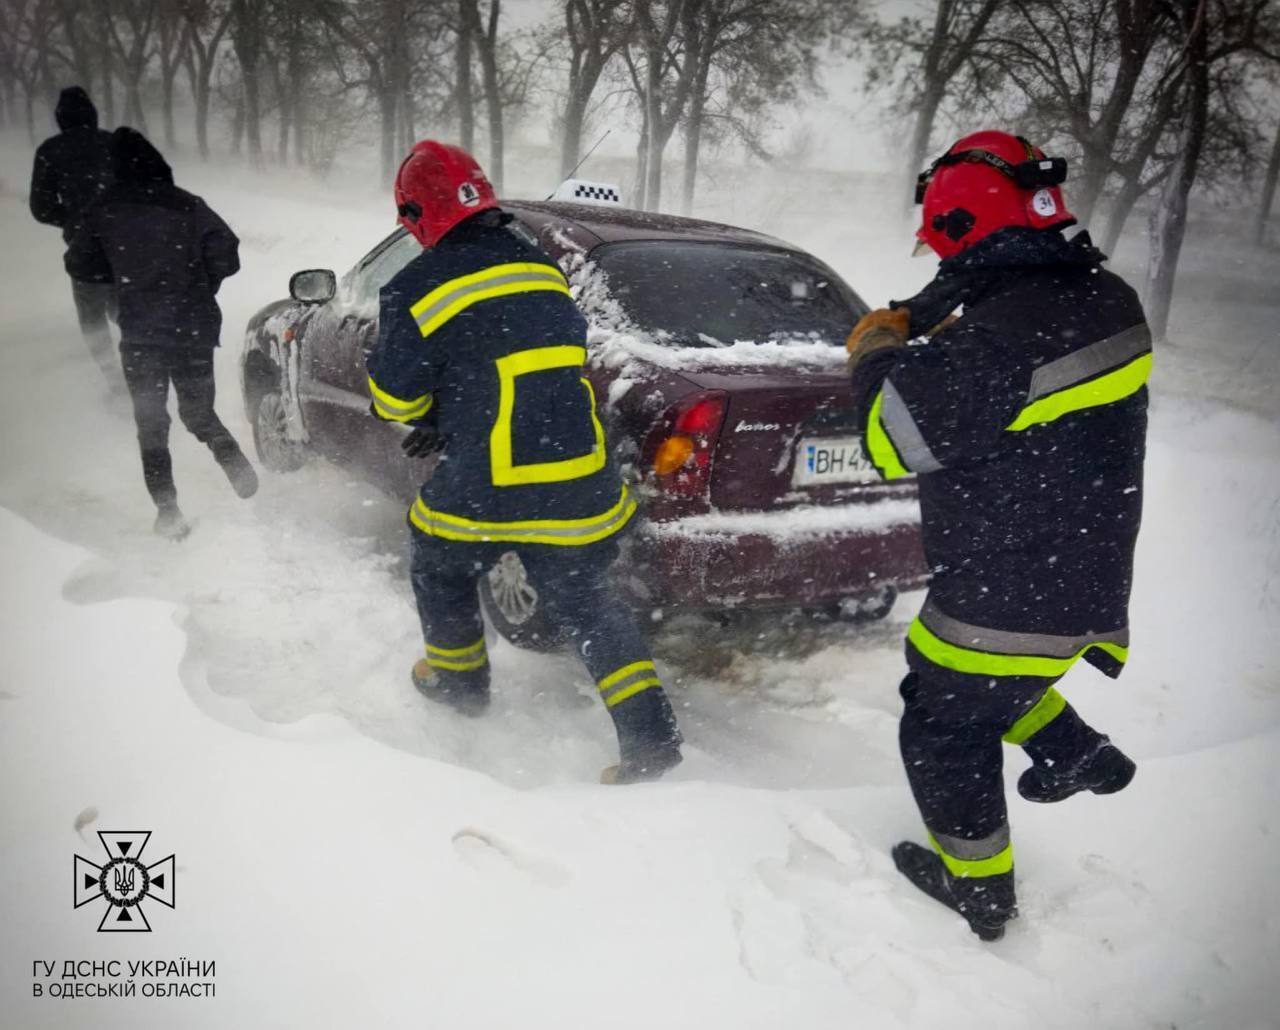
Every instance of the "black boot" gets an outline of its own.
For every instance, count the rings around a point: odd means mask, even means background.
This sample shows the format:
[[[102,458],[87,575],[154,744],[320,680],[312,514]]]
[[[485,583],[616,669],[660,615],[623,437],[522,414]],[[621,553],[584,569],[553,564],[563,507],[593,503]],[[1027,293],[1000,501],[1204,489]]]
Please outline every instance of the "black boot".
[[[419,659],[412,668],[411,676],[415,687],[430,700],[447,705],[463,715],[477,718],[485,713],[490,703],[490,692],[488,684],[482,680],[465,679],[461,676],[443,677],[423,659]]]
[[[1104,736],[1098,745],[1075,762],[1051,764],[1037,761],[1018,778],[1018,793],[1027,800],[1039,803],[1050,803],[1063,800],[1083,790],[1089,790],[1096,794],[1111,794],[1123,789],[1133,780],[1137,766]]]
[[[259,483],[256,473],[234,439],[228,436],[213,441],[210,446],[216,460],[227,476],[237,495],[243,499],[251,497],[256,493]]]
[[[986,877],[954,877],[946,868],[942,860],[935,852],[912,842],[901,842],[893,848],[892,855],[896,868],[925,894],[961,915],[980,939],[989,943],[1003,938],[1005,924],[1017,916],[1013,871]]]
[[[680,747],[682,740],[670,703],[661,687],[651,687],[610,709],[619,738],[620,763],[602,770],[601,783],[621,785],[658,779],[682,761]]]

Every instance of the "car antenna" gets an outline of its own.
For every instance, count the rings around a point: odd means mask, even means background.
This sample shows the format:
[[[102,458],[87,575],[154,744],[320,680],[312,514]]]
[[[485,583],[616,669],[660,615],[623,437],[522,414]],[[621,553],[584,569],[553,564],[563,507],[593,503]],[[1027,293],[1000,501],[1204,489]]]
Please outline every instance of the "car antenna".
[[[563,182],[572,179],[576,173],[608,136],[613,131],[609,128],[579,161],[564,179]],[[549,195],[545,200],[552,200],[555,194],[553,190],[553,194]]]

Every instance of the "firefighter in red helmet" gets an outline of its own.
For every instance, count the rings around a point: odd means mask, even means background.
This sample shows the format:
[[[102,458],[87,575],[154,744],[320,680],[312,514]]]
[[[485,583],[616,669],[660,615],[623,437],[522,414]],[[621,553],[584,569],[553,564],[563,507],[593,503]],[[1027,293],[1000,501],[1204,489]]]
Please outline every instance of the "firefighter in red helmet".
[[[1151,338],[1135,291],[1102,267],[1104,259],[1083,232],[1068,240],[1061,230],[1075,223],[1060,192],[1067,165],[1008,133],[987,131],[960,139],[920,177],[916,195],[924,213],[917,240],[942,258],[936,277],[918,295],[867,315],[849,337],[852,384],[867,455],[886,479],[918,476],[924,546],[933,577],[924,606],[908,631],[900,742],[906,772],[932,848],[905,841],[894,849],[895,864],[918,888],[960,913],[983,940],[997,939],[1016,912],[1012,849],[1002,776],[1002,741],[1022,748],[1032,762],[1018,781],[1018,793],[1033,802],[1056,802],[1084,790],[1103,795],[1123,789],[1135,773],[1134,763],[1076,712],[1054,685],[1081,658],[1109,676],[1119,676],[1129,652],[1128,603],[1141,504]]]
[[[477,593],[478,578],[499,561],[520,561],[547,613],[568,630],[616,726],[621,758],[601,778],[613,784],[655,779],[681,761],[677,723],[645,643],[626,604],[615,596],[605,576],[637,504],[613,465],[584,368],[586,328],[561,271],[548,255],[511,230],[490,183],[472,156],[458,147],[423,140],[404,159],[396,178],[395,197],[400,222],[424,249],[381,290],[378,341],[366,360],[373,415],[412,428],[403,446],[413,456],[436,455],[437,463],[410,510],[411,577],[425,642],[425,656],[414,665],[411,678],[421,693],[466,715],[480,715],[490,704],[490,669]]]

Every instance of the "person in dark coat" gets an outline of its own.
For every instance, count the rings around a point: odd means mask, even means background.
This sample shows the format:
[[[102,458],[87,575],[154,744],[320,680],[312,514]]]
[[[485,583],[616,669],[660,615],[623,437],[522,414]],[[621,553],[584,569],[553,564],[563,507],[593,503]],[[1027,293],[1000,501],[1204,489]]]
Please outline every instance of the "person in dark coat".
[[[637,502],[613,464],[585,368],[587,327],[561,270],[545,252],[511,232],[489,181],[470,153],[429,139],[416,144],[399,169],[394,190],[401,223],[425,249],[381,289],[378,341],[366,358],[373,415],[412,428],[404,447],[412,455],[444,452],[408,513],[412,543],[411,579],[423,631],[425,656],[412,667],[412,682],[428,698],[475,717],[490,704],[490,669],[476,585],[486,569],[514,560],[536,588],[540,605],[572,636],[618,734],[620,761],[602,772],[602,783],[623,784],[656,779],[681,762],[680,732],[645,639],[608,579],[620,536],[636,514]]]
[[[1032,763],[1017,783],[1022,797],[1040,803],[1060,801],[1082,791],[1109,795],[1129,785],[1136,765],[1105,736],[1087,724],[1053,685],[1081,658],[1110,677],[1119,676],[1129,653],[1128,605],[1141,511],[1151,336],[1135,291],[1101,266],[1105,259],[1082,232],[1068,241],[1061,231],[1074,222],[1058,189],[1067,169],[1018,137],[984,131],[959,140],[921,179],[924,221],[918,237],[943,258],[936,279],[915,297],[865,316],[850,336],[853,391],[868,457],[886,478],[918,476],[924,545],[933,576],[924,606],[909,630],[899,747],[932,849],[907,841],[894,848],[895,865],[921,890],[960,913],[983,940],[996,940],[1016,913],[1012,849],[1002,776],[1002,742],[1021,747]]]
[[[70,242],[80,217],[105,194],[111,183],[110,133],[98,128],[98,112],[85,90],[77,85],[62,90],[54,115],[61,132],[45,141],[37,150],[34,161],[29,198],[31,212],[37,221],[61,228],[65,242]],[[108,315],[114,316],[113,288],[109,280],[71,277],[72,291],[80,328],[88,350],[113,388],[123,389],[120,367],[108,324]]]
[[[257,490],[257,476],[239,446],[215,413],[214,350],[219,341],[222,316],[215,296],[223,280],[239,270],[238,239],[222,219],[198,197],[176,187],[168,163],[140,133],[123,127],[112,134],[111,149],[114,184],[101,201],[82,217],[67,254],[67,271],[75,278],[98,278],[116,283],[123,369],[134,407],[145,483],[158,509],[156,532],[175,538],[185,536],[188,527],[178,507],[168,446],[167,390],[172,382],[178,399],[179,417],[188,430],[209,447],[239,496],[247,498]]]

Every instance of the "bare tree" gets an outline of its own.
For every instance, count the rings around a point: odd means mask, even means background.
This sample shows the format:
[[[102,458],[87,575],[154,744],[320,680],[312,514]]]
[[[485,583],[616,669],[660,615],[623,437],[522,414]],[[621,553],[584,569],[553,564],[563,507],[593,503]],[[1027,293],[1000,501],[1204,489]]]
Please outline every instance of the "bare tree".
[[[633,27],[627,0],[563,0],[564,37],[569,47],[568,88],[562,120],[560,173],[562,178],[568,176],[579,160],[586,117],[592,97],[606,67],[628,41]]]
[[[1202,159],[1211,140],[1210,126],[1215,90],[1216,65],[1265,57],[1273,58],[1280,35],[1280,14],[1271,0],[1174,0],[1181,46],[1178,59],[1186,64],[1175,162],[1150,221],[1146,305],[1153,332],[1159,338],[1166,334],[1176,274],[1186,229],[1188,200],[1201,172]]]
[[[642,108],[642,131],[637,157],[636,207],[656,211],[661,203],[663,160],[666,147],[685,110],[697,79],[697,63],[701,45],[700,9],[705,0],[633,0],[635,42],[624,49],[623,54]]]
[[[455,72],[455,100],[458,115],[460,145],[470,153],[474,148],[474,103],[472,73],[473,28],[478,16],[474,10],[474,0],[458,0],[458,13],[456,31]]]
[[[12,81],[22,90],[26,125],[30,141],[34,144],[37,140],[34,111],[35,100],[40,91],[41,51],[52,19],[49,0],[0,0],[0,52]]]
[[[899,106],[914,115],[911,136],[906,149],[904,175],[908,188],[903,191],[904,205],[910,205],[911,186],[927,161],[934,127],[954,81],[973,60],[975,49],[983,40],[992,18],[1008,0],[936,0],[931,22],[910,16],[888,24],[873,18],[862,21],[859,27],[860,48],[868,52],[868,84],[875,89],[897,74],[898,78]]]
[[[176,77],[184,61],[186,51],[189,45],[190,25],[182,16],[181,10],[176,0],[159,0],[157,23],[159,45],[157,51],[160,67],[160,73],[163,129],[166,146],[173,147],[175,143],[174,95]]]
[[[261,166],[263,158],[261,130],[261,70],[267,42],[269,0],[231,0],[230,34],[233,48],[241,71],[244,129],[250,160],[255,167]]]
[[[460,13],[470,39],[474,45],[480,62],[488,125],[489,147],[488,175],[498,193],[503,191],[505,141],[503,111],[498,65],[498,32],[501,13],[501,0],[487,0],[487,10],[482,12],[482,0],[462,0]]]
[[[100,0],[103,23],[107,29],[105,45],[112,52],[125,89],[125,120],[145,134],[147,130],[145,114],[142,102],[141,87],[150,59],[150,47],[157,20],[158,0]]]
[[[1280,126],[1277,126],[1262,186],[1260,202],[1254,228],[1254,241],[1260,245],[1265,242],[1267,228],[1275,198],[1277,182],[1280,177]]]
[[[187,46],[183,55],[193,102],[197,146],[201,157],[207,159],[210,153],[208,131],[213,72],[220,49],[230,26],[233,10],[228,0],[182,0],[182,15],[188,26]]]

